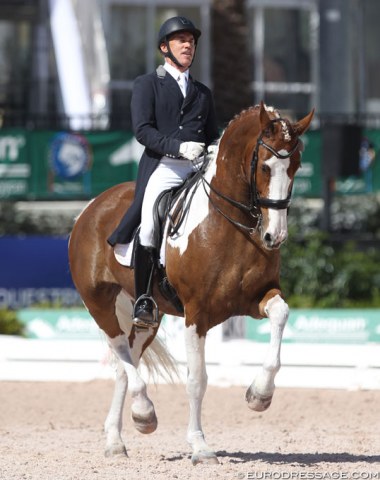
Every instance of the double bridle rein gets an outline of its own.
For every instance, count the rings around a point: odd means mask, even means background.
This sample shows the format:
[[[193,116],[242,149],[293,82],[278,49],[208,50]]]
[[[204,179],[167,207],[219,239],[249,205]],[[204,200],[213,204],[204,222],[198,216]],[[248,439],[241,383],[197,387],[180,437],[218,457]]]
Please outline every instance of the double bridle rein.
[[[215,189],[204,177],[205,171],[203,171],[201,176],[204,188],[210,202],[217,211],[231,223],[237,227],[249,232],[252,236],[261,225],[262,219],[262,214],[261,207],[271,209],[280,210],[289,208],[291,201],[292,190],[291,188],[286,199],[272,199],[261,197],[257,191],[256,180],[257,169],[259,149],[261,147],[265,148],[277,158],[282,159],[290,158],[297,150],[299,143],[299,138],[287,154],[280,153],[264,142],[263,137],[263,130],[258,137],[251,161],[250,175],[251,179],[250,184],[250,200],[248,206],[227,196]],[[211,198],[209,192],[207,192],[205,185],[209,187],[212,192],[229,203],[250,216],[254,219],[256,223],[254,227],[247,226],[231,218],[220,209]],[[268,126],[285,120],[280,117],[272,120]]]

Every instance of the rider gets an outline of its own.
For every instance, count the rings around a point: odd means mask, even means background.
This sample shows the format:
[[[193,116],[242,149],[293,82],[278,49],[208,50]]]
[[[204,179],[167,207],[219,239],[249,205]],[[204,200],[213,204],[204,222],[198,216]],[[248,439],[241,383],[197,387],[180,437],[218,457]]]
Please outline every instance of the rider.
[[[134,201],[117,228],[107,241],[113,246],[118,243],[124,244],[131,242],[135,230],[142,221],[135,254],[135,289],[136,301],[134,311],[134,324],[142,326],[155,326],[153,311],[153,299],[149,296],[148,287],[154,266],[154,260],[156,253],[153,238],[153,206],[159,194],[164,190],[180,185],[190,172],[194,171],[196,162],[200,162],[204,151],[218,136],[218,130],[213,100],[209,88],[189,76],[189,69],[194,59],[197,43],[201,33],[190,20],[180,15],[169,19],[162,24],[158,37],[158,49],[165,58],[165,63],[157,68],[156,72],[140,76],[135,80],[132,94],[131,111],[133,128],[136,138],[145,148],[139,164]]]

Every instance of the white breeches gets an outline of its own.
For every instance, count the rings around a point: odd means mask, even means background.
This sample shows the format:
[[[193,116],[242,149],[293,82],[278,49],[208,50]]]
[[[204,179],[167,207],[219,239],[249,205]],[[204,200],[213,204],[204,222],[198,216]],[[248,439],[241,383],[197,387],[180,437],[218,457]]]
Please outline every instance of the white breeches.
[[[194,162],[184,159],[172,159],[167,157],[163,157],[156,169],[151,176],[148,182],[145,192],[142,207],[140,237],[140,243],[145,246],[154,246],[153,235],[154,226],[153,219],[153,210],[154,204],[157,198],[162,191],[181,185],[187,176],[192,172],[197,170],[201,165],[203,161],[203,157]]]

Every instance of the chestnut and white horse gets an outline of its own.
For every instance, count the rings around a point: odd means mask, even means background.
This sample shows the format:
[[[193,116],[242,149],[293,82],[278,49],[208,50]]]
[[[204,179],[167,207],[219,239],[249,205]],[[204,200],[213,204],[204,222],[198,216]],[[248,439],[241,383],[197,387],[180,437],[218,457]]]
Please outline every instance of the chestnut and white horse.
[[[176,234],[166,240],[166,269],[168,278],[184,307],[185,339],[188,367],[187,390],[190,408],[187,441],[192,446],[192,463],[218,463],[216,455],[207,445],[201,423],[201,407],[207,384],[205,360],[205,343],[208,330],[234,316],[250,316],[256,319],[269,317],[271,332],[269,348],[261,370],[247,391],[246,399],[251,410],[262,411],[269,407],[275,389],[274,378],[280,367],[280,350],[283,330],[288,319],[288,306],[282,296],[279,280],[280,266],[280,247],[287,237],[287,210],[289,206],[294,176],[300,165],[302,143],[299,137],[309,128],[313,112],[294,124],[274,110],[261,104],[244,111],[232,120],[224,131],[201,179],[193,188],[191,203],[185,219]],[[121,437],[123,403],[128,387],[132,398],[132,417],[139,432],[150,433],[156,429],[157,423],[154,407],[147,394],[147,387],[137,369],[141,356],[146,349],[154,348],[157,329],[136,330],[132,322],[134,294],[133,269],[118,264],[107,239],[132,201],[134,193],[134,183],[124,183],[107,190],[92,201],[77,219],[70,238],[69,255],[72,277],[86,307],[106,336],[108,343],[119,360],[114,395],[105,425],[107,455],[127,453]],[[165,313],[177,315],[177,311],[160,293],[155,283],[152,291],[161,315]],[[162,348],[156,359],[165,359]]]

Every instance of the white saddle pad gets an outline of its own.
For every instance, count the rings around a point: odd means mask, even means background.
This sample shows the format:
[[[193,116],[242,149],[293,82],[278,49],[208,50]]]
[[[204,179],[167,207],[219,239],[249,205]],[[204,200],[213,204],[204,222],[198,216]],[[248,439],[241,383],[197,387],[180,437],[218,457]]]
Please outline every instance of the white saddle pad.
[[[132,265],[134,244],[134,240],[127,244],[116,244],[114,247],[114,254],[116,259],[120,264],[124,266],[131,267]],[[163,239],[160,252],[160,262],[163,267],[165,267],[165,258],[167,234],[167,224],[165,227]]]

